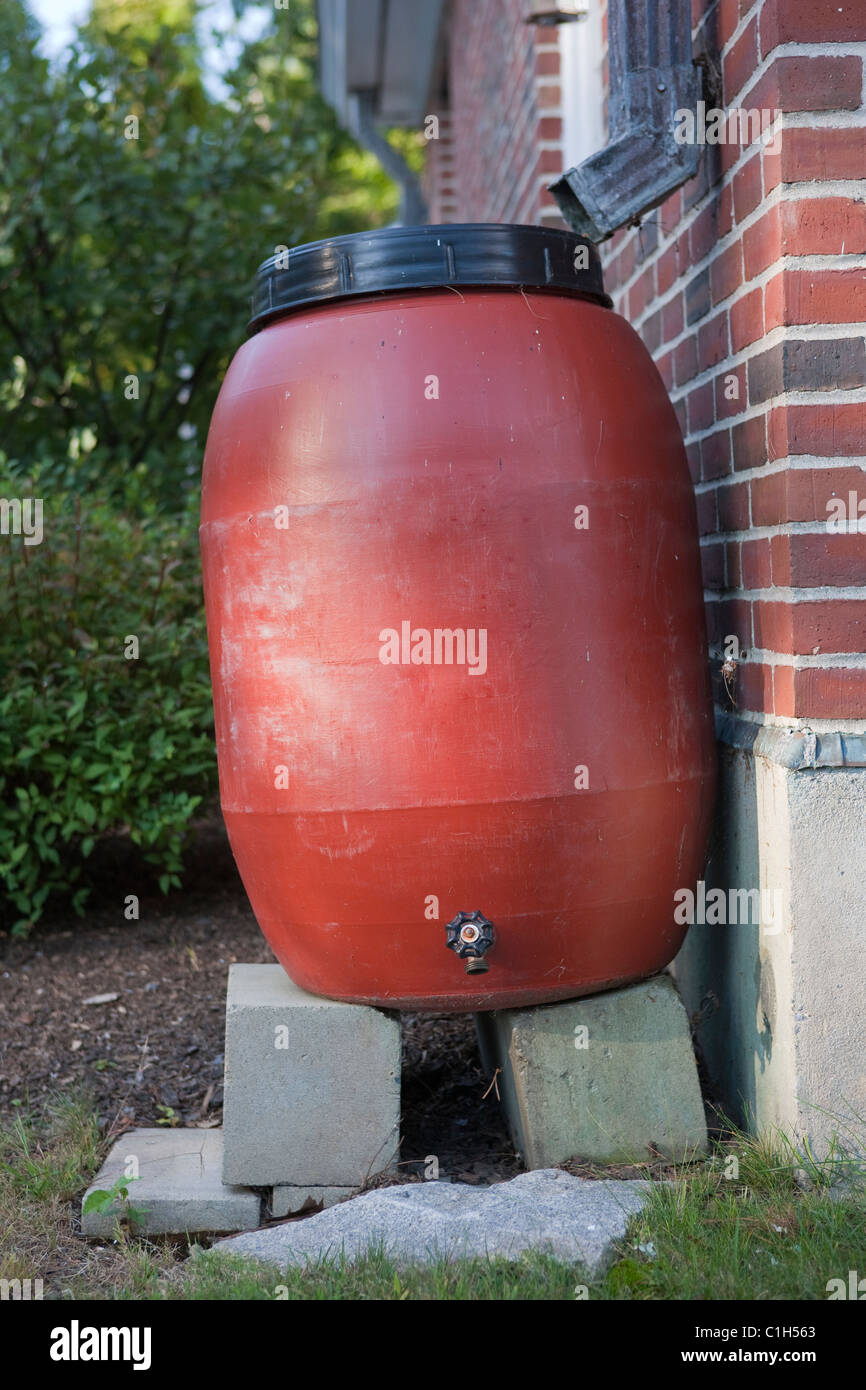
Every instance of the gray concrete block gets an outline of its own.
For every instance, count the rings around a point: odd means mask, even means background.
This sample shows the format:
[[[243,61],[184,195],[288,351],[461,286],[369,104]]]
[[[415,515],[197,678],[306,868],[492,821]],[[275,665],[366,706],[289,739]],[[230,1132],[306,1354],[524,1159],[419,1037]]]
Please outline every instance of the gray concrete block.
[[[240,965],[230,968],[227,1000],[224,1105],[224,1181],[249,1185],[358,1188],[372,1175],[388,1168],[395,1159],[399,1140],[400,1098],[400,1025],[397,1017],[371,1007],[338,1002],[308,994],[293,983],[279,965]]]
[[[128,1204],[143,1214],[136,1228],[150,1234],[214,1231],[219,1232],[248,1230],[258,1226],[260,1218],[260,1196],[243,1188],[225,1185],[222,1180],[223,1138],[220,1129],[142,1128],[128,1131],[115,1144],[84,1197],[83,1208],[93,1190],[109,1190],[118,1177],[130,1178]],[[116,1219],[124,1215],[124,1205],[117,1203],[105,1210],[82,1213],[82,1231],[87,1236],[111,1237]]]
[[[248,1256],[282,1269],[322,1258],[355,1260],[371,1249],[382,1248],[399,1265],[430,1262],[440,1258],[495,1257],[518,1261],[529,1250],[544,1252],[560,1260],[583,1265],[591,1278],[600,1276],[615,1257],[617,1245],[624,1239],[629,1219],[643,1207],[652,1185],[642,1181],[589,1181],[555,1169],[532,1172],[486,1188],[457,1183],[420,1182],[372,1190],[312,1217],[221,1241],[200,1257],[210,1259],[219,1251]]]
[[[300,1212],[308,1202],[320,1204],[323,1208],[327,1208],[357,1193],[357,1187],[314,1186],[295,1186],[283,1185],[274,1187],[272,1197],[271,1208],[273,1217],[277,1218]]]
[[[648,1159],[651,1147],[673,1161],[705,1151],[708,1137],[687,1015],[670,978],[662,974],[640,984],[586,998],[532,1008],[506,1010],[477,1016],[476,1024],[484,1040],[484,1054],[502,1071],[497,1081],[514,1142],[530,1168],[545,1168],[573,1157],[599,1162],[634,1162]]]

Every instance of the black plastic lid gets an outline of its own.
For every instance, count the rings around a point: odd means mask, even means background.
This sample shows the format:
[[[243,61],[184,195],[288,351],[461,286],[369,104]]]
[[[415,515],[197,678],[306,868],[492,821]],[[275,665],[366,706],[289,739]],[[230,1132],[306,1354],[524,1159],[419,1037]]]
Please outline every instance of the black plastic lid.
[[[469,223],[399,227],[343,236],[300,246],[271,256],[257,270],[249,331],[253,333],[282,313],[315,303],[364,295],[451,286],[506,286],[548,290],[588,298],[609,308],[612,303],[604,291],[598,248],[586,238],[564,230],[535,226]]]

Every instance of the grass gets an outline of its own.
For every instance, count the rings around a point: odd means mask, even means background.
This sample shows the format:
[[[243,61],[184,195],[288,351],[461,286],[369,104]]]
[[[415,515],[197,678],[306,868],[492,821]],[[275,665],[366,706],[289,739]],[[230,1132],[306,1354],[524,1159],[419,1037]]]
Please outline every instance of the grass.
[[[39,1119],[22,1112],[0,1135],[0,1278],[43,1278],[46,1293],[54,1297],[123,1300],[214,1300],[503,1301],[572,1300],[585,1290],[591,1300],[826,1300],[828,1279],[846,1278],[849,1268],[866,1273],[866,1176],[849,1164],[844,1188],[837,1186],[844,1159],[832,1150],[823,1160],[798,1151],[783,1134],[731,1136],[709,1159],[683,1168],[673,1183],[655,1185],[645,1209],[632,1221],[618,1258],[602,1280],[586,1285],[579,1269],[539,1255],[514,1263],[497,1260],[448,1261],[400,1270],[378,1250],[352,1265],[337,1258],[286,1273],[218,1252],[207,1255],[177,1239],[140,1239],[119,1227],[112,1241],[86,1242],[76,1232],[77,1206],[104,1150],[95,1113],[85,1101],[60,1100]]]
[[[81,1190],[82,1178],[96,1163],[99,1150],[98,1122],[87,1104],[62,1100],[48,1108],[41,1135],[28,1115],[20,1112],[8,1127],[0,1130],[0,1221],[3,1233],[0,1248],[0,1277],[11,1278],[39,1275],[58,1258],[66,1239],[65,1229],[69,1222],[69,1207]]]
[[[719,1163],[697,1167],[682,1183],[654,1189],[652,1199],[632,1224],[629,1236],[643,1258],[628,1255],[614,1266],[605,1280],[609,1297],[679,1300],[826,1300],[828,1279],[847,1276],[849,1268],[866,1269],[866,1190],[861,1179],[844,1198],[822,1183],[803,1190],[797,1180],[798,1164],[788,1160],[784,1144],[738,1136],[728,1148],[740,1156],[740,1180],[727,1180]]]
[[[62,1096],[47,1105],[39,1120],[22,1108],[11,1123],[0,1129],[0,1279],[43,1279],[45,1295],[113,1298],[120,1286],[136,1291],[134,1296],[144,1297],[157,1279],[167,1274],[177,1262],[177,1242],[136,1242],[120,1231],[118,1241],[100,1248],[83,1240],[76,1232],[81,1196],[100,1163],[105,1149],[96,1112],[87,1099]]]
[[[378,1249],[354,1264],[338,1259],[324,1260],[306,1269],[275,1270],[223,1252],[205,1255],[197,1249],[174,1276],[155,1284],[146,1297],[191,1300],[392,1301],[560,1301],[573,1299],[581,1271],[544,1256],[535,1256],[519,1263],[496,1260],[441,1261],[433,1265],[399,1269]]]

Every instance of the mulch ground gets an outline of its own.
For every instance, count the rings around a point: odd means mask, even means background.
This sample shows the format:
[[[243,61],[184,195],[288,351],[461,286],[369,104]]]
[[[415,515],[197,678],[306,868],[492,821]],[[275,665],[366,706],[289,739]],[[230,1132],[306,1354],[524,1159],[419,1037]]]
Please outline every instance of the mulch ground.
[[[133,1127],[170,1123],[209,1128],[221,1123],[225,998],[228,966],[234,962],[268,962],[274,959],[254,921],[219,822],[201,826],[181,893],[141,895],[139,921],[125,921],[122,906],[131,880],[120,862],[110,865],[82,920],[71,915],[44,923],[26,942],[0,934],[0,1115],[7,1119],[16,1101],[36,1108],[57,1091],[92,1095],[109,1136]],[[403,1115],[400,1180],[422,1176],[426,1156],[437,1156],[441,1175],[477,1182],[510,1177],[521,1171],[497,1099],[481,1069],[471,1017],[404,1014]]]

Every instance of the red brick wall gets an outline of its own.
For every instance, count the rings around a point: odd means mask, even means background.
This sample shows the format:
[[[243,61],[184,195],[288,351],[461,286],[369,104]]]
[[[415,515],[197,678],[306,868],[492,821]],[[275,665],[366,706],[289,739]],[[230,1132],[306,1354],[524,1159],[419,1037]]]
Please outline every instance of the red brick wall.
[[[436,117],[437,125],[434,138],[432,126],[427,145],[423,187],[428,206],[429,223],[436,224],[461,221],[455,180],[457,169],[455,155],[452,120],[449,110],[444,106],[429,114]]]
[[[684,433],[698,501],[712,655],[719,704],[731,707],[720,680],[724,637],[735,634],[746,657],[738,666],[734,696],[739,713],[776,722],[864,719],[866,706],[866,534],[828,532],[828,500],[854,492],[866,504],[866,205],[863,200],[866,153],[863,56],[866,49],[866,9],[860,0],[694,0],[695,44],[721,60],[724,107],[767,108],[787,113],[776,152],[755,144],[707,146],[699,176],[647,218],[641,230],[620,231],[607,248],[606,282],[618,309],[629,317],[649,347],[674,400]]]
[[[650,349],[673,398],[685,437],[698,504],[711,652],[718,702],[731,708],[721,677],[725,638],[735,634],[741,646],[733,693],[738,712],[765,721],[866,719],[866,534],[829,532],[827,501],[854,492],[866,508],[866,203],[866,108],[864,104],[865,0],[693,0],[695,54],[705,52],[722,71],[721,106],[781,110],[779,145],[705,145],[699,175],[635,228],[621,231],[603,248],[608,289]],[[562,169],[558,30],[525,26],[526,0],[452,0],[449,24],[450,149],[430,154],[426,186],[441,219],[562,223],[546,186]],[[443,202],[441,169],[451,174]]]
[[[555,30],[524,24],[528,0],[452,0],[447,22],[448,44],[446,63],[451,122],[446,138],[453,151],[453,201],[442,205],[440,169],[448,157],[442,141],[429,141],[425,187],[432,221],[461,221],[535,223],[552,216],[560,226],[555,201],[545,188],[562,169],[558,36]]]

